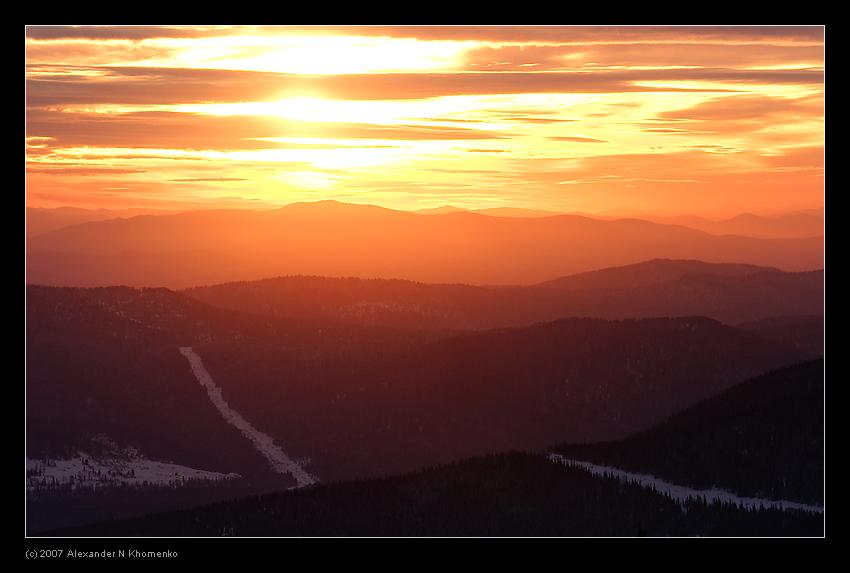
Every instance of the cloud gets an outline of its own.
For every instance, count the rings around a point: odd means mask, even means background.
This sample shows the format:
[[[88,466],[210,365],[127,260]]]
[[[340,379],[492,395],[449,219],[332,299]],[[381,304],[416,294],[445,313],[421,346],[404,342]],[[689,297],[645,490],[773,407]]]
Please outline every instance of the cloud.
[[[103,40],[138,40],[158,38],[193,38],[235,34],[241,32],[237,29],[229,26],[139,26],[133,25],[119,26],[44,26],[31,25],[26,27],[26,38],[39,40],[76,39]]]
[[[242,178],[220,177],[218,178],[185,178],[171,179],[168,181],[177,182],[228,182],[247,181],[250,179]]]
[[[783,42],[810,43],[824,42],[824,26],[359,26],[317,27],[292,28],[316,33],[323,30],[355,35],[383,36],[398,38],[415,38],[425,40],[443,40],[535,43],[577,43],[610,42],[614,43],[633,42],[641,43],[676,42],[777,43]]]
[[[658,117],[664,119],[698,121],[752,120],[785,115],[794,116],[810,116],[814,114],[823,114],[823,99],[819,97],[813,98],[787,98],[766,96],[759,94],[748,94],[717,98],[688,108],[659,113]]]
[[[28,42],[26,46],[26,60],[30,68],[37,66],[48,68],[52,67],[61,68],[56,64],[72,64],[80,70],[93,70],[92,66],[99,66],[106,62],[112,62],[125,65],[147,60],[164,61],[174,57],[179,51],[176,47],[141,43],[128,44],[126,43],[82,42],[60,42],[38,43]]]
[[[281,146],[272,142],[255,141],[250,138],[280,136],[282,123],[256,117],[214,117],[172,112],[112,114],[69,113],[54,111],[30,110],[27,115],[27,134],[51,137],[50,147],[117,147],[171,149],[254,149]]]
[[[286,76],[274,73],[221,70],[204,70],[176,68],[101,67],[93,68],[71,67],[67,78],[62,72],[62,66],[52,66],[53,75],[39,75],[27,78],[27,106],[39,107],[100,104],[172,104],[205,102],[266,101],[278,98],[283,90],[295,84]],[[84,69],[101,75],[79,75]]]
[[[592,138],[587,137],[571,136],[550,136],[549,139],[559,141],[564,141],[586,143],[593,143],[606,142],[608,141]]]
[[[26,171],[29,174],[60,175],[112,175],[129,174],[146,173],[146,170],[121,168],[99,167],[68,167],[64,166],[52,167],[46,167],[44,163],[39,163],[40,166],[27,166]]]
[[[763,155],[761,150],[743,151],[734,154],[710,153],[697,149],[665,153],[623,153],[580,158],[552,159],[506,159],[501,168],[514,174],[509,186],[512,190],[524,191],[539,198],[540,203],[569,204],[576,210],[602,211],[608,209],[623,209],[624,204],[642,209],[673,213],[722,213],[734,209],[758,211],[765,208],[784,208],[799,204],[817,204],[823,197],[822,169],[823,165],[822,147],[807,146],[787,150],[783,154]]]
[[[560,159],[513,159],[508,162],[523,180],[552,184],[564,181],[616,184],[627,179],[649,181],[682,181],[687,180],[719,183],[734,178],[740,177],[740,173],[756,173],[775,168],[816,169],[823,167],[823,146],[800,146],[785,149],[780,153],[767,154],[760,150],[741,151],[736,161],[730,165],[721,153],[706,153],[699,148],[665,153],[629,153],[598,155],[589,157]]]
[[[783,42],[814,43],[823,41],[824,30],[823,26],[140,26],[27,26],[26,33],[28,38],[42,40],[72,39],[109,40],[135,40],[159,38],[188,38],[239,35],[341,35],[404,38],[412,38],[429,41],[440,40],[502,42],[513,43],[543,43],[636,42],[641,43],[678,42],[778,43]]]
[[[762,155],[761,160],[765,165],[771,168],[791,168],[803,170],[807,169],[819,171],[823,171],[824,167],[824,146],[801,146],[797,147],[783,149],[781,153],[777,153],[768,155]]]
[[[311,27],[59,26],[27,28],[27,115],[28,193],[70,195],[92,191],[121,193],[126,201],[209,196],[228,181],[239,182],[240,194],[269,198],[287,185],[278,160],[304,159],[295,170],[326,175],[335,167],[346,187],[404,194],[405,189],[453,197],[452,189],[522,195],[539,207],[592,205],[597,194],[624,205],[644,201],[664,208],[705,202],[736,204],[773,200],[772,187],[817,195],[822,162],[823,95],[798,97],[823,90],[823,27],[557,27],[553,26],[427,27]],[[317,75],[239,70],[224,67],[276,70],[285,46],[302,46],[290,36],[326,33],[419,38],[423,42],[402,42],[431,57],[431,40],[481,40],[488,44],[448,45],[451,56],[420,72]],[[289,120],[273,115],[279,111],[297,119],[298,109],[266,105],[204,107],[204,103],[272,102],[295,97],[372,101],[328,105],[340,123]],[[386,163],[342,168],[349,156]],[[271,116],[178,113],[179,109],[214,113],[267,113]],[[305,119],[332,119],[305,105]],[[322,58],[346,57],[346,51],[328,48]],[[369,146],[399,148],[385,153],[365,151]],[[471,96],[449,100],[416,101],[444,96]],[[362,152],[320,150],[357,146]],[[393,46],[392,42],[368,40],[360,43]],[[207,151],[251,151],[255,153],[216,153]],[[332,185],[321,192],[342,191]],[[421,146],[411,141],[435,140]]]
[[[691,107],[659,113],[656,117],[659,121],[659,127],[642,130],[646,132],[674,134],[758,134],[760,139],[765,136],[774,141],[788,140],[792,142],[797,136],[784,133],[789,127],[799,123],[823,118],[823,96],[795,98],[772,97],[759,94],[747,94],[715,98]],[[777,131],[777,126],[784,128]]]
[[[96,70],[110,75],[65,78],[60,74],[27,78],[27,105],[33,107],[103,104],[173,104],[207,102],[272,101],[292,95],[319,95],[337,99],[370,100],[416,99],[455,95],[538,93],[590,93],[708,91],[729,91],[728,87],[688,87],[686,82],[722,82],[726,84],[790,84],[819,85],[823,83],[823,72],[816,70],[744,70],[726,69],[631,70],[559,73],[555,72],[438,73],[357,74],[329,76],[313,76],[209,69],[104,67]],[[682,87],[638,85],[642,82],[684,82]]]
[[[692,130],[676,128],[649,128],[641,130],[641,131],[649,133],[674,134],[689,134],[694,133]]]
[[[354,123],[333,123],[290,121],[272,117],[254,116],[217,116],[172,112],[140,112],[116,114],[77,113],[39,110],[31,110],[27,115],[27,132],[28,136],[49,137],[50,147],[96,147],[209,150],[234,150],[292,148],[305,148],[305,145],[269,140],[262,138],[314,138],[404,140],[481,140],[506,138],[504,133],[457,127],[410,125],[378,125]]]
[[[824,60],[824,45],[801,45],[783,46],[754,44],[743,49],[738,45],[696,44],[682,44],[671,50],[670,44],[644,43],[618,44],[550,45],[519,46],[515,45],[487,46],[469,50],[464,55],[464,66],[471,70],[490,71],[527,71],[601,69],[608,67],[644,67],[665,68],[678,66],[739,69],[745,68],[792,67],[822,67]]]

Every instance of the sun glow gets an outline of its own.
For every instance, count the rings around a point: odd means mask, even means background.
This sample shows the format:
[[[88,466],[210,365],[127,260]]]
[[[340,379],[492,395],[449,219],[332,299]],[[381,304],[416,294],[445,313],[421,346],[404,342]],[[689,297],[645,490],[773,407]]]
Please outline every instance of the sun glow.
[[[359,200],[395,206],[434,204],[513,204],[535,209],[594,211],[624,205],[642,209],[646,200],[674,210],[698,200],[691,190],[700,187],[699,208],[725,214],[745,198],[749,205],[734,211],[758,210],[766,199],[805,208],[822,200],[823,62],[813,32],[771,34],[714,31],[700,41],[700,29],[644,31],[572,28],[497,29],[466,35],[460,29],[423,27],[398,35],[390,31],[247,27],[142,29],[58,27],[27,38],[27,201],[41,203],[118,204],[236,200],[287,203],[297,191],[339,197],[357,190]],[[782,188],[806,191],[777,194],[777,173],[783,173]]]

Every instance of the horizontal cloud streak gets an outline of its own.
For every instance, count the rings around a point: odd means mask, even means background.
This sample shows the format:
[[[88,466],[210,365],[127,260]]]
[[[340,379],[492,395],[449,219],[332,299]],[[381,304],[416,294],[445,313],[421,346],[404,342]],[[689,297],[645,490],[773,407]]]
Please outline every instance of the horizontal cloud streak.
[[[241,149],[316,148],[316,145],[293,144],[262,138],[332,138],[398,140],[466,140],[501,139],[507,135],[497,132],[455,127],[406,125],[378,125],[287,121],[279,118],[258,116],[210,116],[198,114],[168,112],[112,114],[71,113],[35,110],[28,113],[27,132],[30,136],[48,137],[50,147],[72,147],[85,146],[146,148],[213,149],[234,150]]]
[[[239,30],[228,26],[199,27],[193,26],[141,26],[137,25],[121,26],[27,26],[26,31],[27,38],[44,40],[67,39],[112,40],[136,40],[158,38],[191,38],[208,37],[212,35],[225,35],[239,32]]]
[[[572,136],[553,136],[548,139],[559,141],[575,142],[584,143],[605,143],[606,141],[604,140],[586,137]]]
[[[652,43],[661,41],[674,42],[745,42],[749,43],[792,42],[823,42],[824,28],[820,26],[520,26],[344,26],[27,26],[27,37],[40,40],[61,39],[119,39],[134,40],[160,38],[193,38],[238,35],[295,35],[299,34],[368,36],[441,40],[531,43],[566,43],[623,42]]]
[[[67,79],[60,75],[27,78],[27,105],[32,106],[62,106],[90,104],[173,104],[206,102],[271,101],[293,95],[319,95],[338,99],[369,100],[417,99],[456,95],[539,93],[567,93],[729,91],[730,87],[722,86],[700,88],[638,85],[644,82],[720,82],[726,84],[786,84],[819,85],[823,80],[823,72],[816,70],[752,70],[716,69],[642,70],[553,73],[429,73],[363,74],[328,76],[309,76],[263,72],[161,68],[102,68],[111,76]]]

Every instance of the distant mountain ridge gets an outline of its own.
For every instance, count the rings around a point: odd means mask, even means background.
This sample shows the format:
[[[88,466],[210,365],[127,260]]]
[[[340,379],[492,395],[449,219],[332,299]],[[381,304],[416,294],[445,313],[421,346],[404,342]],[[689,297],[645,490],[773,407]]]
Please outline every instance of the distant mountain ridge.
[[[450,205],[445,205],[438,207],[415,210],[414,213],[431,215],[458,212],[468,212],[485,215],[500,217],[545,217],[571,214],[555,211],[508,207],[499,207],[472,209],[466,209],[457,207]],[[578,214],[582,216],[588,216],[583,214]]]
[[[699,315],[734,324],[768,318],[785,314],[814,315],[823,313],[823,272],[787,273],[772,268],[738,264],[717,264],[694,261],[661,259],[577,274],[525,287],[487,287],[457,284],[429,284],[400,280],[312,277],[281,277],[252,282],[228,283],[184,290],[185,294],[214,306],[266,316],[295,316],[415,329],[478,329],[525,325],[562,318],[580,316],[612,319]]]
[[[749,264],[729,263],[712,263],[696,260],[653,259],[635,264],[601,269],[580,273],[543,282],[539,285],[563,290],[574,290],[582,288],[624,288],[645,286],[659,283],[689,275],[710,275],[734,277],[741,277],[761,272],[782,272],[776,268]]]
[[[683,226],[715,234],[729,234],[765,238],[794,238],[823,235],[824,209],[810,209],[780,215],[768,216],[743,213],[727,219],[717,220],[691,215],[659,216],[648,214],[638,214],[627,216],[598,215],[580,212],[568,212],[514,207],[462,208],[447,204],[439,207],[419,209],[411,212],[418,214],[429,215],[465,212],[497,217],[532,218],[571,215],[600,220],[634,219]],[[71,207],[45,208],[41,207],[26,207],[27,238],[82,223],[147,215],[169,215],[193,211],[149,208],[109,209],[101,208],[95,209]],[[255,209],[231,209],[231,211],[262,211]],[[211,209],[218,212],[223,209]]]
[[[810,210],[771,217],[762,216],[749,213],[743,213],[728,219],[716,221],[694,216],[665,217],[647,216],[646,219],[661,223],[682,225],[717,235],[738,235],[765,238],[785,238],[823,236],[824,230],[824,215],[822,210]]]
[[[531,284],[557,276],[656,258],[692,258],[714,262],[742,262],[797,271],[823,267],[823,238],[769,239],[712,235],[684,227],[633,220],[605,221],[572,215],[532,218],[486,216],[466,211],[427,216],[376,207],[325,201],[290,205],[273,211],[206,211],[164,216],[144,216],[79,224],[34,237],[28,241],[27,280],[31,283],[78,286],[102,286],[118,284],[180,288],[290,274],[333,276],[396,277],[425,282],[459,282],[471,284]]]
[[[115,210],[107,209],[86,209],[70,207],[50,208],[40,208],[26,207],[25,214],[26,237],[31,237],[54,231],[81,223],[131,217],[146,214],[165,214],[174,213],[165,210],[136,208]]]

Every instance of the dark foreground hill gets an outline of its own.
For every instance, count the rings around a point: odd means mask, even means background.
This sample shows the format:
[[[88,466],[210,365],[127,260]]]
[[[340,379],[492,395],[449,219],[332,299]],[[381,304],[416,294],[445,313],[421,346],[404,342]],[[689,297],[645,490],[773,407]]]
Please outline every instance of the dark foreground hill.
[[[747,508],[728,503],[706,503],[699,499],[676,501],[651,489],[555,463],[540,454],[510,453],[478,457],[389,478],[325,484],[305,489],[254,496],[191,509],[47,532],[49,536],[588,536],[822,536],[823,514]],[[823,361],[810,361],[751,379],[678,414],[658,426],[620,442],[555,448],[566,456],[658,475],[669,481],[705,489],[720,485],[737,493],[772,499],[794,499],[822,505],[822,385]]]
[[[679,413],[657,426],[624,440],[604,443],[564,445],[555,449],[567,457],[654,475],[663,479],[704,489],[718,486],[741,495],[823,504],[824,497],[824,360],[815,360],[768,373],[742,383]]]
[[[359,482],[339,483],[215,504],[187,511],[172,512],[47,533],[56,536],[481,536],[821,536],[824,529],[821,515],[773,510],[748,511],[732,505],[707,505],[693,500],[683,506],[655,492],[556,464],[539,455],[515,453],[487,456],[392,478]]]

